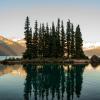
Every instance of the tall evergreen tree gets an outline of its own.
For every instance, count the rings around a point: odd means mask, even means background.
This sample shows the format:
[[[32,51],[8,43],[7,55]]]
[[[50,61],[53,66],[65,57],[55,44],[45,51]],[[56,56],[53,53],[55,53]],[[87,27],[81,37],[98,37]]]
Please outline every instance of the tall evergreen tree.
[[[75,35],[74,31],[73,24],[71,24],[71,58],[74,58],[75,56]]]
[[[57,52],[57,57],[61,56],[61,52],[60,39],[60,19],[58,17],[58,20],[56,30],[56,36],[57,34],[56,40]]]
[[[44,36],[44,57],[49,57],[49,38],[50,40],[49,35],[49,30],[48,23],[47,23]]]
[[[38,56],[38,24],[36,19],[35,24],[35,26],[34,31],[35,29],[33,36],[33,58],[37,58]]]
[[[42,27],[40,23],[39,34],[39,38],[38,49],[39,57],[42,57],[43,55],[43,40]]]
[[[54,22],[52,24],[52,38],[51,36],[52,40],[51,42],[53,43],[51,43],[52,47],[51,48],[51,55],[52,57],[56,57],[57,59],[58,55],[58,53],[57,49],[58,51],[57,46],[57,34],[56,34]]]
[[[66,36],[67,48],[67,55],[68,59],[70,55],[70,51],[71,41],[71,36],[70,32],[71,34],[70,23],[71,25],[70,20],[68,20],[67,25]]]
[[[65,35],[63,22],[62,20],[61,25],[61,57],[65,56],[64,55],[65,45]]]
[[[44,58],[45,56],[45,27],[43,22],[42,27],[42,31],[41,31],[43,36],[42,39],[42,44],[43,42],[42,47],[42,53]]]
[[[52,43],[53,45],[52,38],[53,40],[52,33],[52,28],[50,26],[49,38],[49,57],[52,57],[52,50],[53,52],[52,47]]]
[[[75,37],[75,58],[87,58],[84,53],[83,50],[82,45],[83,47],[83,43],[82,36],[80,29],[80,27],[79,24],[76,28]]]
[[[26,46],[26,50],[23,55],[23,58],[26,59],[32,59],[32,31],[30,27],[30,23],[28,15],[26,18],[25,27],[24,26],[25,32],[24,31],[25,35]]]

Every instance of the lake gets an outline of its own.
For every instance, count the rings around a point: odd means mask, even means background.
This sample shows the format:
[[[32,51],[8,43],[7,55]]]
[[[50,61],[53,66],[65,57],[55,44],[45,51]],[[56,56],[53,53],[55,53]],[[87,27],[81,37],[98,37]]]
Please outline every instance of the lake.
[[[100,100],[100,66],[96,66],[94,67],[89,64],[90,65],[66,65],[52,64],[36,65],[30,64],[26,64],[24,65],[0,65],[0,100]]]
[[[11,58],[22,58],[22,56],[0,56],[0,61]]]

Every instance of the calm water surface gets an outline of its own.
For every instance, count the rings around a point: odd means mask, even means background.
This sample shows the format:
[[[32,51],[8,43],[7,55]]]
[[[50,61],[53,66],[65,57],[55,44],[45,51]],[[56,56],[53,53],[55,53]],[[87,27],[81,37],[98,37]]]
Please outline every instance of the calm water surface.
[[[88,65],[64,65],[52,64],[38,65],[38,66],[30,64],[25,64],[27,65],[5,65],[0,65],[0,100],[100,100],[100,66],[94,67],[93,68],[90,64]]]
[[[0,56],[0,61],[11,58],[22,58],[22,56]]]

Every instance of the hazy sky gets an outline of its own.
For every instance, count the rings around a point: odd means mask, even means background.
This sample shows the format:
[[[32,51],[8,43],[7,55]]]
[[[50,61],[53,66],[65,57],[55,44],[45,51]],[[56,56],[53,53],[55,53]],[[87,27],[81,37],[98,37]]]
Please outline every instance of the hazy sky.
[[[57,21],[57,18],[60,18],[65,21],[63,22],[66,23],[69,18],[71,21],[75,26],[79,24],[81,28],[82,34],[84,41],[89,42],[100,42],[100,0],[0,0],[0,34],[12,39],[17,38],[15,39],[23,38],[24,36],[24,27],[26,15],[30,17],[31,25],[34,29],[34,21],[37,20],[39,21],[37,22],[49,22],[49,25],[51,25],[51,21]]]

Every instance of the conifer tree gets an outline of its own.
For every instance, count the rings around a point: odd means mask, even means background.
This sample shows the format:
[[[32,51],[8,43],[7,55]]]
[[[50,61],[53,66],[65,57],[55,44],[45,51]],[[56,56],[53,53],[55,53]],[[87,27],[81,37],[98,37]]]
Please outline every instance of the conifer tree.
[[[49,40],[49,57],[52,57],[52,50],[53,52],[52,47],[52,43],[53,45],[52,38],[53,38],[52,35],[52,28],[50,27]]]
[[[68,59],[70,55],[70,51],[71,41],[71,36],[70,31],[71,33],[70,26],[70,20],[68,20],[67,25],[66,36],[67,48],[67,55]]]
[[[75,36],[73,24],[71,24],[71,58],[74,58],[75,56]]]
[[[52,38],[51,36],[52,40],[51,43],[52,41],[51,46],[52,46],[51,49],[51,55],[52,57],[56,57],[57,59],[58,55],[58,53],[57,49],[58,51],[57,46],[57,34],[56,34],[54,22],[52,24]]]
[[[65,35],[63,22],[62,20],[61,25],[61,57],[65,56],[64,55],[65,45]]]
[[[45,56],[45,27],[43,22],[42,27],[42,31],[41,31],[43,36],[42,39],[42,53],[44,58]]]
[[[33,58],[37,58],[38,56],[38,24],[36,19],[35,24],[35,26],[34,31],[35,29],[33,36]]]
[[[39,57],[42,57],[43,55],[43,37],[41,24],[40,23],[39,34],[39,38],[38,49]]]
[[[82,45],[83,47],[83,43],[82,36],[80,29],[80,27],[79,24],[76,28],[75,37],[75,58],[87,58],[84,53],[83,50]]]
[[[30,27],[30,23],[28,15],[26,18],[25,26],[24,30],[25,28],[25,33],[24,31],[25,35],[26,47],[26,51],[24,52],[23,57],[25,59],[32,59],[32,29]]]
[[[61,56],[61,52],[60,39],[60,19],[58,17],[58,20],[56,30],[56,36],[57,34],[56,40],[57,52],[57,57]]]
[[[44,51],[44,57],[49,57],[49,30],[48,23],[47,23],[45,32],[44,37],[44,49],[45,53]]]

